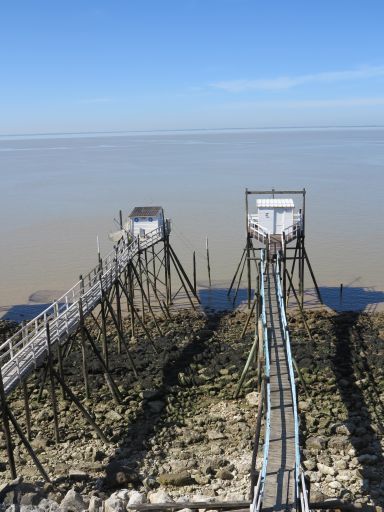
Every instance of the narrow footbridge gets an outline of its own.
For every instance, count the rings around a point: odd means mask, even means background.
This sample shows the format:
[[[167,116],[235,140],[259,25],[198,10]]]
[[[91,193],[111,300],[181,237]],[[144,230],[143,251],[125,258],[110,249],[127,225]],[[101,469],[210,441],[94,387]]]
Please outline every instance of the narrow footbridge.
[[[264,378],[262,392],[264,400],[265,422],[263,457],[262,465],[253,494],[253,500],[250,508],[252,512],[258,512],[262,510],[277,511],[309,510],[308,497],[303,472],[300,465],[299,436],[299,424],[297,408],[297,399],[292,356],[280,276],[280,257],[278,252],[269,262],[266,258],[266,251],[262,249],[261,254],[259,289],[261,304],[260,331],[262,335],[264,363]]]
[[[141,238],[137,236],[130,241],[127,236],[123,237],[112,252],[68,291],[40,314],[24,326],[10,338],[0,345],[0,356],[1,372],[5,395],[9,395],[18,385],[23,383],[34,370],[41,366],[48,356],[51,346],[64,343],[70,335],[77,331],[83,318],[90,314],[101,301],[104,295],[109,292],[118,278],[126,269],[130,261],[141,251],[149,248],[162,241],[168,232],[167,224],[162,225]]]

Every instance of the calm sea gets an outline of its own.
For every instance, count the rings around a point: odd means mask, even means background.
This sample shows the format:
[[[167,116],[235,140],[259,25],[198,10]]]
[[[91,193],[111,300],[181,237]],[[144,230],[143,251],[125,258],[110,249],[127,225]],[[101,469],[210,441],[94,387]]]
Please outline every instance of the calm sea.
[[[382,223],[384,216],[384,128],[346,129],[286,129],[208,132],[185,132],[9,137],[0,137],[0,168],[1,176],[0,229],[1,251],[0,282],[0,316],[10,306],[45,301],[70,287],[79,277],[97,262],[96,237],[99,236],[102,253],[112,248],[107,235],[117,228],[115,221],[121,208],[126,216],[135,205],[161,205],[173,222],[172,245],[190,269],[193,249],[197,250],[198,280],[203,287],[206,283],[205,236],[209,238],[212,275],[215,286],[222,289],[227,287],[240,257],[245,240],[244,197],[245,186],[251,189],[307,189],[307,249],[319,282],[329,303],[337,301],[340,282],[344,284],[343,308],[375,309],[384,302],[384,277],[383,266],[384,240]]]

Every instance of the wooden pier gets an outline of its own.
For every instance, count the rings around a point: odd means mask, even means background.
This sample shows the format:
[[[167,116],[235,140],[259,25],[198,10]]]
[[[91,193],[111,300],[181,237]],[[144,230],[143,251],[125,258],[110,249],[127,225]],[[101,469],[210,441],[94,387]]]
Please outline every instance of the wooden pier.
[[[264,488],[263,509],[278,511],[286,511],[295,509],[295,433],[293,404],[284,334],[282,333],[281,314],[276,292],[276,274],[273,266],[269,265],[265,278],[265,304],[267,323],[270,336],[270,404],[271,409],[270,420],[271,427],[270,432],[268,463]]]

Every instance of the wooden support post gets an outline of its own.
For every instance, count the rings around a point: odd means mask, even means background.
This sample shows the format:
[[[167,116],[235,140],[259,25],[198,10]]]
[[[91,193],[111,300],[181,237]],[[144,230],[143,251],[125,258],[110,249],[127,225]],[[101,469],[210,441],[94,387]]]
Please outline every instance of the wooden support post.
[[[104,371],[104,375],[112,396],[116,404],[120,404],[121,400],[121,396],[119,391],[110,373],[108,368],[93,339],[87,328],[88,327],[84,327],[85,332],[93,350]]]
[[[244,260],[241,271],[239,277],[239,278],[237,286],[233,300],[233,305],[235,304],[237,297],[238,293],[242,278],[246,262],[247,262],[247,258],[244,258]]]
[[[27,432],[27,437],[28,441],[31,441],[32,437],[31,432],[31,417],[30,413],[29,396],[28,392],[27,381],[23,380],[22,384],[25,413],[26,424]]]
[[[173,261],[175,268],[181,283],[184,290],[193,309],[196,309],[195,305],[186,287],[181,274],[178,268],[175,260],[173,256],[172,252],[170,252],[170,256]]]
[[[151,335],[140,317],[140,316],[135,309],[132,302],[132,298],[130,297],[121,280],[119,280],[121,288],[122,288],[123,292],[127,299],[130,303],[133,311],[139,321],[139,322],[145,333],[148,337],[156,353],[158,353],[158,352],[155,345],[154,344],[153,339]]]
[[[299,243],[299,239],[298,237],[297,242],[295,247],[295,251],[292,264],[290,275],[292,281],[293,279],[294,271],[298,253]],[[290,287],[288,287],[288,290],[286,296],[286,302],[285,307],[287,308],[289,300],[290,292]]]
[[[164,336],[161,330],[157,321],[150,303],[148,298],[145,292],[139,275],[135,266],[132,266],[133,271],[138,282],[139,286],[141,290],[142,296],[146,303],[149,311],[155,324],[157,330],[160,336]]]
[[[209,252],[208,237],[206,237],[206,248],[207,266],[208,277],[209,283],[210,288],[211,286],[211,276],[210,261]]]
[[[132,358],[125,340],[124,334],[121,327],[118,322],[118,320],[109,301],[106,298],[106,302],[107,306],[110,310],[111,315],[114,322],[119,335],[120,343],[123,343],[126,349],[127,354],[133,371],[136,378],[138,378],[138,374],[134,362]]]
[[[132,275],[132,263],[130,263],[128,267],[128,287],[129,293],[125,293],[126,298],[128,307],[130,311],[131,331],[131,338],[135,338],[135,314],[136,312],[134,302],[134,287]],[[124,293],[125,289],[123,284],[122,289]]]
[[[50,391],[52,403],[53,413],[54,425],[55,441],[58,445],[60,441],[59,427],[58,420],[58,411],[56,394],[54,378],[53,373],[53,359],[52,354],[50,334],[50,328],[48,322],[46,325],[47,348],[48,356],[48,363],[50,382]]]
[[[109,368],[109,360],[107,335],[107,331],[106,316],[104,300],[104,292],[102,288],[102,281],[100,276],[100,285],[102,292],[102,298],[100,302],[101,311],[102,327],[102,349],[103,355],[105,362],[107,368]]]
[[[57,344],[57,350],[58,364],[59,372],[63,380],[64,380],[64,370],[63,366],[62,347],[59,341]],[[66,399],[65,391],[63,387],[61,387],[62,396],[63,400],[67,400]]]
[[[294,357],[292,357],[293,364],[300,381],[302,385],[307,398],[309,399],[310,397],[306,384],[301,371],[297,364],[297,363]]]
[[[257,293],[253,301],[252,306],[248,315],[242,332],[240,336],[240,341],[244,337],[248,327],[250,321],[252,316],[255,309],[256,304],[258,300],[258,295]]]
[[[148,262],[148,258],[147,249],[145,249],[144,252],[144,261],[145,263],[144,268],[145,269],[141,268],[141,272],[145,274],[146,279],[147,297],[148,303],[150,306],[151,302],[150,289],[150,285],[147,276]]]
[[[92,417],[71,390],[65,383],[61,378],[61,377],[54,369],[54,374],[56,378],[59,382],[65,389],[66,393],[76,406],[83,415],[86,420],[94,429],[96,433],[103,443],[108,444],[109,442],[105,435],[103,433],[94,421]]]
[[[0,371],[0,401],[2,421],[2,425],[5,437],[7,451],[8,457],[8,461],[10,468],[11,476],[13,480],[17,478],[16,466],[14,456],[12,440],[9,423],[8,409],[6,400],[6,396],[4,390],[4,386],[2,376]]]
[[[87,355],[86,344],[86,334],[84,328],[85,323],[84,322],[84,316],[83,311],[82,300],[80,297],[79,302],[79,313],[80,323],[81,341],[82,363],[82,368],[84,384],[85,395],[88,400],[90,397],[90,391],[88,375]]]
[[[305,248],[304,249],[304,254],[308,267],[312,279],[318,296],[319,301],[323,304],[323,302],[321,294],[311,265],[308,255]]]
[[[153,244],[151,248],[152,256],[152,263],[153,277],[154,279],[153,284],[153,288],[156,293],[157,291],[157,283],[156,266],[156,262],[154,245]]]
[[[301,291],[300,289],[301,297],[301,304],[303,308],[304,306],[304,292],[305,288],[304,283],[304,237],[305,236],[301,237],[301,244],[300,259],[299,264],[301,268],[300,270],[301,280],[300,278],[301,286]]]
[[[260,392],[259,390],[258,405],[256,422],[255,437],[254,446],[252,454],[251,473],[251,485],[250,498],[253,502],[255,488],[257,481],[257,477],[258,477],[256,468],[257,456],[259,446],[261,430],[263,413],[264,389],[263,385]]]
[[[238,398],[241,388],[248,372],[249,368],[257,353],[259,345],[259,338],[257,333],[256,331],[254,341],[252,345],[251,351],[250,351],[245,365],[234,395],[234,398]]]
[[[192,293],[200,305],[201,302],[199,298],[197,293],[195,292],[194,287],[191,282],[180,261],[176,254],[171,245],[169,245],[170,253],[173,257],[173,260],[175,267],[179,269],[181,273],[184,278],[186,284],[188,284],[189,289]]]
[[[194,250],[193,253],[193,286],[195,294],[196,296],[197,294],[197,287],[196,270],[196,254]]]
[[[227,293],[227,296],[229,296],[231,292],[237,276],[240,268],[242,264],[243,259],[246,253],[246,249],[244,249],[239,263],[237,267],[234,275]]]
[[[117,319],[119,327],[122,331],[123,325],[122,318],[120,290],[119,289],[118,281],[116,281],[115,283],[115,287],[116,307]],[[118,337],[117,348],[118,354],[121,354],[121,342],[120,337]]]
[[[42,394],[44,389],[48,373],[48,365],[45,365],[42,369],[40,373],[41,378],[40,383],[39,391],[38,393],[37,402],[40,402],[42,398]]]
[[[17,422],[10,409],[8,405],[9,404],[5,404],[6,412],[8,417],[14,428],[32,459],[43,478],[46,482],[50,482],[49,476],[44,469],[28,440]]]
[[[251,267],[250,252],[250,248],[251,240],[249,234],[247,234],[247,298],[248,308],[252,307],[251,306],[251,292],[252,288],[251,281]]]
[[[300,311],[304,324],[310,339],[313,340],[313,338],[309,327],[305,317],[304,311],[296,292],[295,288],[287,270],[286,268],[285,271],[289,281],[290,287],[292,290]]]
[[[155,285],[155,282],[151,280],[149,269],[148,271],[148,268],[143,270],[146,272],[146,278],[152,289],[154,295],[165,317],[171,318],[168,307],[160,299],[159,294],[158,296],[158,291]],[[156,280],[156,276],[155,275],[154,280]]]

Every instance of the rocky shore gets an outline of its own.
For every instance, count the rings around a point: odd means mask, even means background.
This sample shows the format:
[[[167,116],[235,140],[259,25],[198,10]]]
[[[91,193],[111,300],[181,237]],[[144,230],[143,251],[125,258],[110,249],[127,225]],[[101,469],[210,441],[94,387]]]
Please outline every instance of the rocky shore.
[[[249,499],[249,480],[256,412],[255,372],[249,373],[239,399],[233,396],[253,339],[252,326],[243,341],[238,341],[247,315],[242,311],[206,314],[181,311],[160,323],[164,336],[155,339],[158,355],[139,332],[137,338],[128,342],[139,376],[136,380],[125,353],[117,354],[117,333],[109,326],[110,367],[122,398],[120,405],[114,402],[98,362],[89,354],[91,397],[88,401],[84,395],[78,341],[65,362],[65,372],[69,386],[92,413],[96,422],[110,440],[108,444],[103,443],[69,400],[64,399],[58,386],[60,443],[55,444],[52,407],[48,382],[39,403],[39,380],[36,376],[30,380],[33,446],[51,478],[51,483],[44,483],[23,447],[15,436],[15,455],[21,478],[15,482],[11,481],[7,460],[4,436],[0,433],[0,500],[3,510],[15,510],[19,504],[25,510],[98,511],[119,512],[138,503],[242,501]],[[384,506],[384,478],[382,431],[382,403],[384,396],[384,372],[382,368],[384,345],[384,315],[335,314],[324,311],[311,311],[306,314],[313,340],[309,339],[299,314],[290,315],[293,351],[303,379],[298,381],[303,465],[311,482],[311,499],[316,502],[332,496],[358,504]],[[11,408],[25,429],[24,404],[21,393],[17,391],[12,395]],[[155,326],[147,322],[155,337]]]

